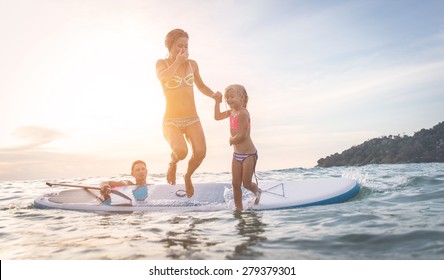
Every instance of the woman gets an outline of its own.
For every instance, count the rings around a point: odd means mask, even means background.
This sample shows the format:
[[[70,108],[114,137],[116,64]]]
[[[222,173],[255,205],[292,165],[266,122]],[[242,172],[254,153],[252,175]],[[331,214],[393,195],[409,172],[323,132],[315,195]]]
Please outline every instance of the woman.
[[[176,180],[176,168],[179,161],[185,159],[188,153],[187,141],[191,146],[193,154],[189,161],[187,170],[184,177],[186,192],[188,197],[192,197],[194,193],[194,188],[191,180],[191,176],[200,165],[205,157],[206,153],[206,145],[204,133],[198,116],[195,104],[193,86],[195,85],[205,96],[222,99],[222,93],[215,93],[204,84],[200,75],[198,66],[196,61],[188,59],[189,54],[188,49],[188,43],[189,37],[187,33],[180,29],[174,29],[168,33],[165,40],[165,44],[169,52],[168,57],[157,61],[156,66],[156,70],[158,78],[162,86],[166,101],[166,109],[163,122],[163,133],[172,150],[171,157],[167,174],[167,182],[175,186]]]

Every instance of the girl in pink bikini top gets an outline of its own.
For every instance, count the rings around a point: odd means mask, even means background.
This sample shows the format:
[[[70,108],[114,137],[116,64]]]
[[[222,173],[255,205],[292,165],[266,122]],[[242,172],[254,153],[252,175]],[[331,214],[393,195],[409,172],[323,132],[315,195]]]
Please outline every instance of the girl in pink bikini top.
[[[254,196],[253,203],[258,204],[260,200],[261,190],[258,186],[257,177],[256,183],[252,182],[252,178],[255,173],[255,169],[258,158],[257,151],[250,136],[250,132],[251,124],[250,115],[247,109],[248,96],[245,88],[241,85],[229,85],[225,91],[225,100],[231,109],[221,112],[220,109],[221,100],[216,99],[214,111],[214,116],[216,120],[230,119],[230,132],[231,136],[228,143],[234,148],[232,163],[232,181],[234,202],[236,210],[243,210],[242,193],[242,186],[252,192]]]
[[[240,112],[239,110],[236,114],[230,114],[230,129],[233,130],[239,130],[239,121],[238,116]],[[251,121],[249,115],[249,113],[247,109],[245,109],[246,112],[248,116],[248,128],[251,128]]]

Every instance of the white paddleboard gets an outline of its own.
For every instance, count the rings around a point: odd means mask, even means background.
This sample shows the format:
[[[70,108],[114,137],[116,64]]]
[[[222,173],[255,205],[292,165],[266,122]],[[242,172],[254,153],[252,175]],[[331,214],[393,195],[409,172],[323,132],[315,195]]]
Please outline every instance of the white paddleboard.
[[[148,195],[144,200],[135,201],[130,205],[112,205],[101,201],[99,191],[91,189],[76,189],[64,190],[59,192],[46,194],[35,199],[34,203],[35,207],[85,211],[123,212],[144,211],[197,211],[230,210],[235,208],[232,198],[231,183],[194,183],[195,192],[193,198],[186,198],[183,185],[147,185]],[[323,178],[319,179],[307,179],[295,181],[261,181],[259,186],[262,190],[260,202],[257,206],[252,203],[254,197],[244,190],[244,199],[243,203],[244,209],[259,210],[281,209],[338,203],[344,202],[355,196],[360,191],[360,185],[354,180],[343,178]]]

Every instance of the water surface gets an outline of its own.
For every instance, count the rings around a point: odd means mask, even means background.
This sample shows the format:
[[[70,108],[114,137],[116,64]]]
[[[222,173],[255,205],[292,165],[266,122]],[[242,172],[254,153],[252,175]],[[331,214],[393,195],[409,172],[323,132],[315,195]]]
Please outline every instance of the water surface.
[[[261,180],[300,180],[304,178],[345,177],[358,180],[362,186],[360,193],[352,200],[341,204],[259,212],[245,211],[185,212],[179,213],[174,211],[121,214],[102,214],[62,210],[35,209],[32,201],[38,196],[55,190],[45,185],[45,181],[0,181],[2,192],[0,196],[0,255],[1,259],[53,259],[57,260],[92,259],[125,259],[188,260],[198,259],[213,260],[276,260],[335,260],[440,259],[444,258],[444,163],[429,164],[371,165],[360,167],[347,167],[291,169],[257,172]],[[230,173],[202,173],[195,176],[194,182],[230,182]],[[113,178],[74,178],[65,182],[77,184],[96,184],[102,180],[117,179]],[[155,174],[148,179],[155,183],[164,183],[163,174]]]

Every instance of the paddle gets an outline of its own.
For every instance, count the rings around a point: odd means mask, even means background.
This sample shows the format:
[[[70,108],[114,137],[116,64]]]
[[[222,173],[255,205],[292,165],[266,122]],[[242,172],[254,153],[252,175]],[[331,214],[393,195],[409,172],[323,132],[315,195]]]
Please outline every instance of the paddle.
[[[50,186],[48,187],[57,186],[73,187],[77,188],[92,189],[101,190],[100,187],[93,186],[79,185],[70,184],[60,183],[54,183],[46,182],[46,185]]]
[[[101,188],[99,187],[94,186],[78,185],[72,184],[58,183],[54,183],[46,182],[46,185],[50,186],[48,187],[56,186],[60,186],[77,188],[90,189],[100,190],[101,192]],[[115,194],[119,196],[130,201],[132,201],[132,199],[126,195],[116,190],[111,190],[110,188],[109,192]]]

